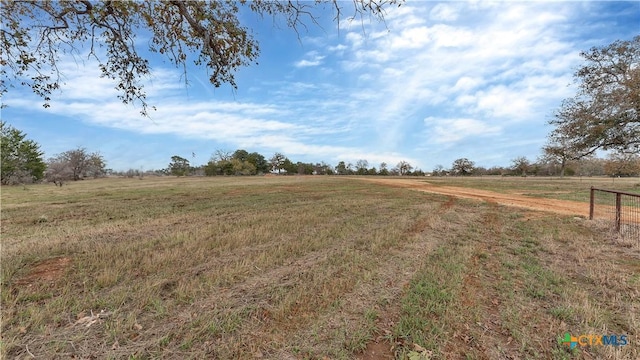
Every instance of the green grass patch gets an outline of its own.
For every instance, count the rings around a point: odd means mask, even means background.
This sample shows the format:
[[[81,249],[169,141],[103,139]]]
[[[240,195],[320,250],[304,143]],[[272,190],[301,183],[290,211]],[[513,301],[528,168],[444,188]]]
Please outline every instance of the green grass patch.
[[[448,197],[383,186],[345,177],[103,179],[71,183],[61,188],[43,185],[2,188],[2,247],[1,251],[2,357],[83,358],[314,358],[350,359],[367,352],[372,343],[386,341],[398,359],[419,356],[434,358],[583,358],[609,356],[608,349],[581,349],[578,353],[566,351],[556,340],[560,334],[604,331],[637,336],[637,317],[631,316],[638,307],[637,253],[602,239],[598,232],[574,217],[540,216],[515,216],[511,208],[467,200],[450,201]],[[638,358],[637,348],[621,348],[621,356]]]
[[[452,314],[453,306],[459,294],[465,261],[455,247],[443,245],[431,254],[426,260],[411,282],[407,292],[402,299],[401,316],[394,330],[394,337],[406,343],[419,345],[433,351],[438,351],[444,339],[445,334],[443,328]]]

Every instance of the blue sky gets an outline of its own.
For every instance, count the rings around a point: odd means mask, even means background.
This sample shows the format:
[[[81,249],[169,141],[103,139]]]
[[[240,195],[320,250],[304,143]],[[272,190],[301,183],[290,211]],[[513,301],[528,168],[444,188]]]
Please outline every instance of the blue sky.
[[[268,158],[280,151],[293,161],[337,163],[365,159],[376,168],[383,161],[393,166],[402,159],[428,172],[438,165],[449,167],[456,158],[467,157],[482,166],[506,166],[519,155],[535,160],[551,128],[546,124],[563,99],[574,95],[573,74],[582,61],[578,52],[597,46],[605,46],[616,40],[629,40],[640,32],[640,2],[549,1],[469,2],[408,1],[405,5],[387,10],[386,22],[341,20],[339,30],[330,9],[318,13],[321,27],[310,26],[296,34],[281,22],[246,15],[245,22],[260,42],[260,62],[237,72],[238,91],[226,86],[217,89],[209,85],[206,68],[188,67],[190,85],[186,87],[180,71],[159,57],[150,58],[154,73],[146,85],[149,104],[157,106],[150,119],[139,116],[140,107],[121,104],[110,80],[100,78],[96,64],[81,57],[60,59],[65,83],[46,110],[41,100],[24,88],[11,88],[2,101],[7,105],[1,118],[39,143],[46,157],[78,147],[100,152],[114,170],[166,168],[173,154],[188,158],[193,165],[205,164],[216,150],[259,152]],[[344,2],[346,13],[350,2]]]

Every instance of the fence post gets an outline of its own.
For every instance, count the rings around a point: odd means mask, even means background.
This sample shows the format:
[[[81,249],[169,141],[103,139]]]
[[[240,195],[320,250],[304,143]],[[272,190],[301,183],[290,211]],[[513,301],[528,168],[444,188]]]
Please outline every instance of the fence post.
[[[594,214],[594,194],[595,190],[593,186],[591,186],[590,193],[590,212],[589,219],[592,220],[593,220]]]
[[[621,222],[621,193],[616,193],[616,231],[619,232],[620,232]]]

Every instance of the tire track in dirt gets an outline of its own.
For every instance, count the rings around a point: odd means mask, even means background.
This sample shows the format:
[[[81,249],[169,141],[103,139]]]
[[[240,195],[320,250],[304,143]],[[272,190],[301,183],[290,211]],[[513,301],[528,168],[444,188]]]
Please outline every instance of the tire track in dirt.
[[[589,217],[589,204],[581,202],[543,198],[535,198],[522,195],[497,193],[492,191],[468,188],[449,186],[436,186],[427,182],[418,180],[362,178],[362,180],[384,185],[403,188],[432,193],[452,196],[462,198],[485,201],[502,205],[521,208],[531,210],[550,212],[563,215],[569,215]]]
[[[474,322],[455,324],[450,340],[444,344],[444,352],[451,358],[463,358],[473,351],[487,358],[507,358],[499,349],[515,355],[518,351],[517,344],[503,323],[500,312],[502,301],[497,289],[492,286],[499,281],[500,260],[495,256],[494,246],[498,246],[496,240],[500,238],[503,226],[497,205],[492,205],[482,216],[480,222],[484,225],[483,229],[486,233],[483,240],[473,243],[470,249],[471,255],[467,264],[468,268],[463,281],[465,291],[461,293],[460,301],[464,308],[473,309],[478,312]]]

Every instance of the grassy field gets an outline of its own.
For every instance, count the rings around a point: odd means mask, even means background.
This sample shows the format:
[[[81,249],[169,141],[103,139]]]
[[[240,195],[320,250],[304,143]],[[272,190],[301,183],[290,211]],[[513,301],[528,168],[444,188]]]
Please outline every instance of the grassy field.
[[[506,358],[559,359],[636,359],[640,357],[640,248],[619,241],[584,219],[537,213],[380,185],[342,177],[253,177],[249,178],[186,178],[104,179],[72,183],[61,188],[48,185],[2,188],[2,233],[1,266],[2,334],[0,349],[2,358],[225,359],[417,359],[502,359]],[[629,346],[588,346],[571,350],[559,340],[566,334],[627,335]],[[540,192],[528,182],[520,182],[520,193]]]
[[[640,178],[585,177],[568,177],[564,178],[552,177],[526,177],[474,176],[472,177],[430,177],[425,180],[433,184],[439,185],[468,187],[499,192],[525,195],[529,196],[588,202],[590,197],[590,188],[592,187],[630,192],[640,194]]]

